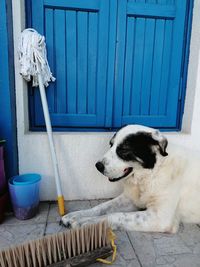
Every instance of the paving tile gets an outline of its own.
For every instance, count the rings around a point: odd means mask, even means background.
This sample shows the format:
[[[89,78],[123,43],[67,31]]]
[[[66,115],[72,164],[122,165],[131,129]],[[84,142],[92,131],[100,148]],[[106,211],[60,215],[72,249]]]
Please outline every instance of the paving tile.
[[[158,256],[156,259],[156,264],[159,265],[169,265],[173,264],[176,260],[176,256],[169,255],[166,255],[162,256]]]
[[[55,203],[51,203],[50,205],[47,221],[50,222],[57,222],[57,224],[60,220],[60,216],[58,212],[58,205]]]
[[[170,267],[200,267],[200,257],[196,255],[186,254],[181,254],[176,256],[176,259]],[[160,265],[160,267],[165,267],[165,265]]]
[[[132,259],[134,260],[126,261],[126,262],[124,266],[129,267],[141,267],[141,266],[137,259]]]
[[[191,249],[186,246],[185,244],[178,235],[174,235],[168,234],[170,235],[161,235],[160,238],[153,238],[153,245],[157,255],[159,256],[163,255],[180,254],[188,253],[192,253]]]
[[[67,207],[68,212],[72,212],[74,211],[86,209],[90,209],[91,208],[90,201],[88,200],[83,201],[79,200],[75,201],[68,201],[66,205]]]
[[[166,256],[162,256],[157,258],[156,261],[156,266],[163,267],[200,267],[200,257],[196,255],[190,254],[178,254],[180,255]]]
[[[194,254],[199,254],[200,256],[200,240],[199,243],[196,244],[194,248],[192,248]]]
[[[89,199],[88,201],[67,201],[65,202],[65,206],[67,210],[68,213],[74,211],[79,210],[88,209],[92,208],[91,207]],[[60,221],[60,217],[58,211],[58,207],[56,203],[51,203],[50,206],[48,218],[48,222],[58,222]]]
[[[128,232],[129,237],[134,248],[135,252],[141,263],[143,267],[155,267],[156,265],[156,256],[153,244],[153,240],[151,234],[144,233],[138,232]]]
[[[129,260],[136,259],[136,256],[127,234],[125,231],[115,231],[116,237],[117,237],[115,242],[117,246],[118,254],[120,254],[123,259],[125,260]]]
[[[132,232],[128,232],[131,242],[140,261],[143,267],[153,267],[162,265],[163,266],[176,266],[175,262],[179,262],[179,255],[187,255],[193,257],[193,252],[190,246],[188,246],[188,241],[190,245],[192,241],[192,236],[190,237],[189,231],[185,229],[181,233],[175,234],[164,234],[156,233],[152,234],[148,233]],[[194,224],[193,226],[188,227],[193,229],[194,233],[198,230]],[[196,253],[200,260],[200,254]],[[197,236],[196,241],[199,240]]]
[[[44,234],[45,228],[45,224],[23,224],[19,225],[1,225],[0,228],[0,249],[2,249],[9,246],[19,244],[24,242],[42,237]]]
[[[47,220],[48,211],[49,207],[49,203],[45,202],[41,202],[39,206],[39,211],[37,215],[33,218],[28,220],[19,220],[15,217],[13,213],[6,214],[5,220],[3,222],[0,226],[1,228],[1,225],[9,225],[16,224],[14,225],[28,224],[45,223]]]
[[[197,225],[189,224],[186,224],[182,225],[178,233],[178,235],[181,239],[187,246],[188,247],[196,254],[200,254],[200,229]]]

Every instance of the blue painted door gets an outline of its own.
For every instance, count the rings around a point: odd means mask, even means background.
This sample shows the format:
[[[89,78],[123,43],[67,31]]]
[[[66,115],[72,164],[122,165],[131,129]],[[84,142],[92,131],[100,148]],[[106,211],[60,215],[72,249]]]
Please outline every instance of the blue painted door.
[[[47,47],[49,64],[57,80],[47,88],[48,101],[53,126],[57,128],[73,127],[84,128],[116,128],[126,124],[137,123],[159,128],[176,128],[180,117],[180,101],[182,101],[182,64],[184,52],[184,41],[186,30],[187,0],[58,0],[33,0],[32,5],[32,26],[46,36]],[[30,92],[31,121],[33,127],[45,126],[38,89]]]

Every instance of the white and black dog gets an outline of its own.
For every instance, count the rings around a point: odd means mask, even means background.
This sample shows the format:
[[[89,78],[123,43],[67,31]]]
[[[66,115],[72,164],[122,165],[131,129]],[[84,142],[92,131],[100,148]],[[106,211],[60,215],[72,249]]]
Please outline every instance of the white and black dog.
[[[103,174],[108,177],[109,181],[115,182],[121,180],[124,188],[123,193],[116,198],[88,210],[82,210],[65,215],[62,219],[63,224],[71,228],[87,224],[96,223],[102,220],[107,220],[110,226],[114,229],[121,229],[137,231],[166,232],[174,233],[178,230],[179,222],[200,223],[200,155],[196,154],[192,151],[186,150],[177,146],[168,144],[167,139],[157,130],[151,128],[138,125],[129,125],[119,130],[110,141],[110,148],[100,161],[96,163],[96,168]]]

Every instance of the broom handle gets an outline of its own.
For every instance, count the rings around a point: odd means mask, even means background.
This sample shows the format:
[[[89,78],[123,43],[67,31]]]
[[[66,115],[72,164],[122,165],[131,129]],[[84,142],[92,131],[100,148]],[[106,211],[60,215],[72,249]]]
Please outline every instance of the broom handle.
[[[55,180],[57,192],[59,212],[59,213],[62,217],[65,213],[64,204],[64,199],[61,188],[60,177],[59,175],[58,164],[55,149],[52,132],[52,130],[49,112],[46,95],[44,86],[42,78],[40,73],[39,72],[38,77],[39,87],[44,116],[45,120],[46,127],[49,141],[49,143],[51,154],[53,164]]]

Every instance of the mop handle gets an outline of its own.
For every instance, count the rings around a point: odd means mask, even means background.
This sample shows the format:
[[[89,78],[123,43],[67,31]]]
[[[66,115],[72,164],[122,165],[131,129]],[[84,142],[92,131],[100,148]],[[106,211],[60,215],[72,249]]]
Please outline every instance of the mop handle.
[[[58,167],[58,164],[55,149],[52,132],[52,130],[50,118],[47,101],[44,85],[42,79],[40,72],[38,75],[39,91],[40,89],[41,100],[43,108],[44,115],[46,127],[49,141],[49,143],[53,164],[55,179],[56,186],[57,192],[57,196],[59,211],[59,213],[62,217],[65,213],[64,202],[64,198],[62,193],[60,179]]]

